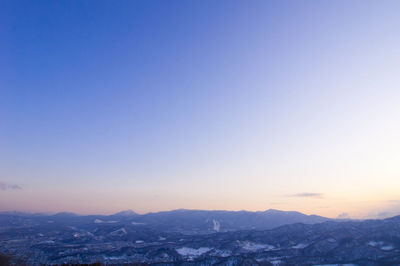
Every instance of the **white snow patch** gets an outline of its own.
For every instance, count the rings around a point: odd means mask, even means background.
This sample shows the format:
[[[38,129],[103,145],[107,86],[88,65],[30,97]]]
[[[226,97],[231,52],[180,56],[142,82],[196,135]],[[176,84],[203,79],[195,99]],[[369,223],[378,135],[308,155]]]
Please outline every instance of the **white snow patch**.
[[[308,246],[309,245],[304,243],[300,243],[294,246],[291,247],[294,249],[302,249]]]
[[[280,259],[283,257],[269,257],[263,260],[266,260],[271,263],[271,264],[275,266],[276,264],[277,266],[282,264],[284,262]]]
[[[272,265],[277,266],[281,265],[283,262],[282,260],[271,260],[273,261],[269,261]]]
[[[213,220],[213,229],[218,232],[220,231],[220,225],[219,221],[215,220]]]
[[[266,250],[271,250],[275,248],[274,246],[266,244],[254,243],[255,242],[246,241],[240,242],[242,241],[238,241],[239,245],[245,250],[250,251]]]
[[[392,250],[395,248],[391,245],[388,245],[380,247],[381,250],[388,251]]]
[[[114,231],[109,234],[115,236],[120,236],[128,234],[127,233],[127,232],[125,228],[121,228],[119,229]]]
[[[145,225],[145,223],[138,222],[134,222],[134,221],[130,223],[133,225]]]
[[[222,257],[227,257],[231,256],[232,252],[229,250],[221,250],[217,249],[213,251],[212,254],[212,255]]]
[[[386,244],[382,241],[370,241],[369,240],[368,245],[373,247],[377,247],[384,251],[390,251],[394,249],[395,247],[389,244]]]
[[[94,222],[95,223],[97,224],[102,223],[116,223],[119,221],[106,221],[99,219],[95,219]]]
[[[208,252],[213,249],[206,247],[201,247],[197,249],[187,247],[184,247],[176,249],[177,253],[181,255],[181,256],[196,257]]]
[[[40,244],[53,244],[56,242],[52,240],[45,240],[47,241],[42,241],[38,243]]]
[[[369,245],[373,247],[380,246],[381,246],[385,243],[382,241],[377,241],[379,242],[375,241],[369,241],[368,244]]]
[[[103,259],[106,260],[125,260],[127,259],[126,255],[118,256],[112,256],[108,257],[103,255]]]

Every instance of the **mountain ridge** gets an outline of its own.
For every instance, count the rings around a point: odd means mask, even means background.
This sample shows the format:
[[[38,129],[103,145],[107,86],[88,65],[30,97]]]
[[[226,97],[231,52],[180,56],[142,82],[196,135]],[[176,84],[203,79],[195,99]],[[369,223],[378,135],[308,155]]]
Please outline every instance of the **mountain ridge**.
[[[0,214],[4,214],[27,215],[42,215],[46,216],[57,215],[92,216],[100,216],[133,215],[137,215],[141,216],[151,214],[167,213],[192,212],[218,212],[241,213],[296,213],[309,216],[314,216],[323,217],[329,219],[337,219],[335,218],[330,218],[326,217],[316,214],[306,214],[298,211],[294,211],[290,210],[290,211],[274,209],[270,209],[254,211],[248,210],[234,210],[214,209],[208,210],[210,209],[193,209],[179,208],[177,209],[165,210],[159,211],[142,213],[138,213],[131,209],[122,210],[115,213],[107,214],[99,214],[93,213],[91,214],[77,213],[69,211],[62,211],[53,213],[49,212],[38,212],[20,211],[14,210],[0,211]]]

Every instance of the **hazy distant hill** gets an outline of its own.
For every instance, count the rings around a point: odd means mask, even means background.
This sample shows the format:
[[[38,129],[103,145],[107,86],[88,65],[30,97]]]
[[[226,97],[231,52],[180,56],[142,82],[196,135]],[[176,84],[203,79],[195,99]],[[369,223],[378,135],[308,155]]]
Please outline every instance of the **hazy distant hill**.
[[[190,233],[219,232],[250,229],[268,229],[287,224],[296,223],[303,223],[310,224],[322,222],[329,220],[328,218],[314,215],[306,215],[298,212],[271,210],[260,212],[238,211],[216,211],[194,210],[185,210],[177,210],[165,212],[151,213],[140,216],[135,219],[136,222],[154,226],[162,230],[177,231],[186,231]]]

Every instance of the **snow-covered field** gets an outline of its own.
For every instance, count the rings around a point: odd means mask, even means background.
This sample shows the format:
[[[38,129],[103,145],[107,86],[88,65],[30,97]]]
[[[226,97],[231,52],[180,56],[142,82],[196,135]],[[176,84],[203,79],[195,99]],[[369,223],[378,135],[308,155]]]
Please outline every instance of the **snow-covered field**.
[[[248,241],[238,241],[239,246],[241,246],[241,248],[247,251],[251,251],[254,252],[260,250],[271,250],[275,248],[274,246],[266,244],[256,243]]]
[[[206,247],[201,247],[197,249],[187,247],[184,247],[176,249],[177,253],[181,255],[181,256],[185,256],[196,257],[208,252],[213,249]]]
[[[109,221],[105,221],[100,219],[96,219],[95,218],[94,223],[98,224],[103,223],[118,223],[118,221],[111,220]]]

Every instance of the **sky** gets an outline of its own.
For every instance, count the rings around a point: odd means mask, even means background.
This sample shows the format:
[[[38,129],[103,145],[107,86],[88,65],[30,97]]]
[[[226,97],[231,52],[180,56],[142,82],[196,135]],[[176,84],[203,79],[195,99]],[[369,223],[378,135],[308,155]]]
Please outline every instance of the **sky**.
[[[263,211],[268,209],[291,210],[330,217],[381,218],[400,214],[400,1],[327,1],[228,1],[128,0],[112,1],[93,0],[83,1],[7,1],[0,2],[0,211],[56,212],[67,211],[83,214],[108,214],[127,209],[142,213],[183,208]]]

